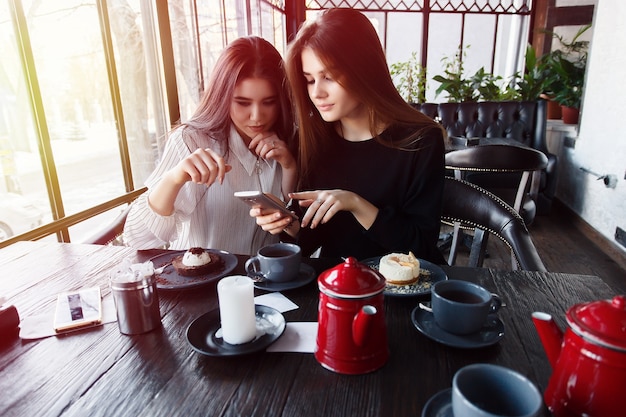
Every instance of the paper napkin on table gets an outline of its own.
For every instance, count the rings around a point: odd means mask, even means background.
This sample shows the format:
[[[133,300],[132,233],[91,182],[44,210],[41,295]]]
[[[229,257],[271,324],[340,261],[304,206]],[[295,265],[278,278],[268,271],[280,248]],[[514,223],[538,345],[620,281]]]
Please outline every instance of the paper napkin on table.
[[[286,329],[281,337],[267,348],[266,352],[290,352],[313,353],[315,348],[318,324],[317,322],[291,322],[286,324]]]
[[[23,318],[20,323],[20,331],[19,335],[21,339],[27,340],[38,339],[56,335],[61,335],[71,333],[71,331],[58,333],[54,330],[54,309],[52,312]],[[87,327],[83,327],[75,330],[76,331],[99,326],[108,323],[117,321],[115,305],[112,297],[105,297],[102,301],[102,320],[101,324]]]
[[[255,304],[264,305],[275,309],[282,313],[300,308],[298,306],[282,294],[279,292],[274,292],[254,297]]]
[[[284,332],[279,339],[267,348],[266,352],[290,352],[313,353],[315,348],[318,322],[288,322]],[[296,304],[279,292],[274,292],[255,297],[255,303],[274,308],[281,312],[281,313],[299,308]]]

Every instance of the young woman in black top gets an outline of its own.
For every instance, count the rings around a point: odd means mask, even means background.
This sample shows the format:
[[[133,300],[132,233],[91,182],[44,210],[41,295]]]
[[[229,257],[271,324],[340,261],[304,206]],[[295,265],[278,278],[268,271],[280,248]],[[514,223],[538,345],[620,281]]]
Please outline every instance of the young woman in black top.
[[[377,33],[366,16],[352,9],[330,9],[320,14],[315,21],[305,23],[290,46],[286,58],[287,72],[296,106],[299,131],[300,191],[289,195],[298,201],[303,213],[299,222],[292,222],[276,213],[269,213],[256,209],[250,211],[262,228],[275,234],[284,232],[297,239],[306,255],[321,247],[320,256],[368,258],[393,252],[414,253],[417,257],[437,263],[445,262],[437,247],[444,176],[444,131],[439,125],[404,101],[394,86]]]

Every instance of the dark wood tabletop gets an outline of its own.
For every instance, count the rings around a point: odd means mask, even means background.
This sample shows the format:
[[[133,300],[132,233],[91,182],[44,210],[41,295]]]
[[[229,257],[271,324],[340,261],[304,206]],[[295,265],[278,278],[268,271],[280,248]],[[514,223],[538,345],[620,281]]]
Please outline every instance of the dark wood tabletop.
[[[16,336],[5,338],[0,345],[0,415],[5,416],[323,416],[420,416],[427,401],[438,392],[450,387],[454,373],[460,368],[471,363],[484,362],[506,366],[527,376],[544,392],[551,369],[530,317],[534,310],[553,314],[563,329],[565,311],[575,303],[613,297],[616,292],[597,277],[569,274],[445,267],[448,278],[474,281],[499,294],[507,305],[498,313],[505,327],[505,336],[496,345],[472,350],[448,347],[433,341],[419,333],[409,318],[420,298],[385,297],[385,306],[390,358],[380,370],[364,375],[340,375],[323,368],[310,353],[259,353],[234,357],[208,357],[194,351],[187,341],[185,333],[188,325],[199,316],[218,307],[215,283],[191,290],[159,291],[163,327],[142,335],[128,336],[120,334],[117,324],[112,323],[66,335],[27,341]],[[20,242],[0,250],[0,295],[17,308],[23,318],[53,309],[57,292],[99,285],[104,297],[111,297],[107,272],[127,256],[141,262],[161,252],[151,251],[143,252],[124,247],[36,242]],[[283,314],[287,322],[317,321],[318,288],[315,281],[303,287],[282,292],[300,308]],[[331,260],[310,260],[318,273],[337,264]],[[233,273],[241,273],[244,256],[239,256],[239,264]]]

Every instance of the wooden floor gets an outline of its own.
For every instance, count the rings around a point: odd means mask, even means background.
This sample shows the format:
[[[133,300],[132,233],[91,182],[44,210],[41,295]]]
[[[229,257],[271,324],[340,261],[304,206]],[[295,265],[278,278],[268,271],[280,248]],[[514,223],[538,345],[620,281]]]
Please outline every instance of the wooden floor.
[[[626,270],[589,238],[575,225],[581,222],[570,212],[561,205],[555,204],[549,216],[537,216],[529,229],[534,243],[546,268],[552,272],[557,272],[596,275],[615,288],[618,293],[626,294]],[[487,251],[488,256],[484,262],[484,267],[499,269],[511,269],[510,253],[504,244],[492,236],[489,240]],[[466,264],[469,251],[466,247],[460,250],[457,262],[458,266]]]

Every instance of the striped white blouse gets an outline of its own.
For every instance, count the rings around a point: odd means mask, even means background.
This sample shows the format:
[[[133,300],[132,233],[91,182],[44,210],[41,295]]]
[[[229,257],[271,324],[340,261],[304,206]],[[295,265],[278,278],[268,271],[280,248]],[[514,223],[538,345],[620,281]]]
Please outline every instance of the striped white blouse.
[[[167,141],[162,158],[146,183],[148,190],[134,202],[128,216],[124,231],[125,242],[130,246],[140,249],[167,247],[171,249],[187,249],[191,247],[199,247],[224,250],[236,254],[255,254],[260,247],[277,242],[279,238],[264,231],[256,225],[255,219],[249,216],[249,206],[232,195],[235,191],[257,190],[268,192],[283,198],[281,190],[282,172],[280,164],[273,160],[264,160],[259,158],[249,150],[234,127],[230,131],[229,143],[230,151],[225,161],[233,167],[226,175],[223,184],[215,183],[209,187],[188,182],[181,189],[175,201],[175,212],[169,216],[162,216],[152,211],[147,202],[147,196],[163,174],[200,146],[211,148],[223,156],[225,152],[223,144],[199,134],[190,135],[190,129],[186,129],[184,137],[180,128],[175,130]]]

